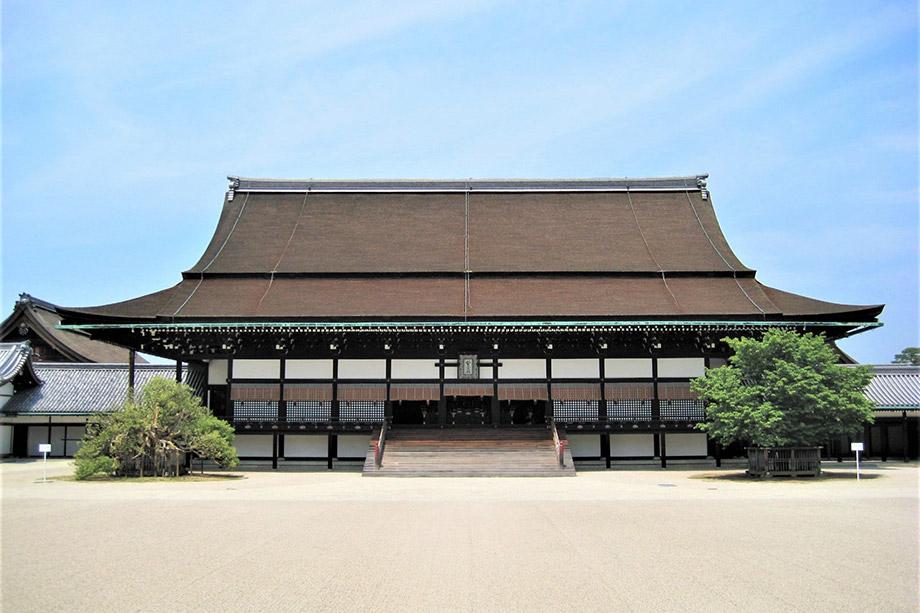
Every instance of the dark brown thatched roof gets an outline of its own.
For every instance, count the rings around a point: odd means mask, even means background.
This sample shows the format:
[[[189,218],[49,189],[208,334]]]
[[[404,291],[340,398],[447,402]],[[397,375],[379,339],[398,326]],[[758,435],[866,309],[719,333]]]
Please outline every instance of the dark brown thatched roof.
[[[67,311],[76,321],[212,321],[499,318],[615,318],[698,319],[719,317],[769,319],[795,318],[861,322],[874,321],[882,307],[831,304],[762,286],[732,252],[719,226],[702,176],[663,179],[568,181],[364,181],[360,182],[235,180],[213,236],[202,257],[173,288],[121,303]]]

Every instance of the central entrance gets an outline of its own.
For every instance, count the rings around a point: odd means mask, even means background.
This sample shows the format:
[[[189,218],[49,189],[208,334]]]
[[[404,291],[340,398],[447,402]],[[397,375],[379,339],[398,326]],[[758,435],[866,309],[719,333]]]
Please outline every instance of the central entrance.
[[[491,425],[491,398],[478,396],[456,396],[446,396],[446,417],[447,425],[468,426],[480,426]]]

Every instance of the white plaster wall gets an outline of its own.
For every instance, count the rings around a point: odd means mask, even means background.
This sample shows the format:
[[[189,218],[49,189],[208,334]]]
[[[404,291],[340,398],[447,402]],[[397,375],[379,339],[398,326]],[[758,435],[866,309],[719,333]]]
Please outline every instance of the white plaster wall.
[[[385,380],[386,376],[386,360],[339,360],[338,365],[338,379],[376,379]]]
[[[665,452],[667,456],[696,456],[707,457],[707,436],[702,433],[669,433],[665,435],[666,447]]]
[[[658,360],[658,375],[660,378],[675,377],[685,377],[690,378],[703,376],[705,363],[704,358],[662,358]]]
[[[634,359],[605,359],[605,377],[609,379],[612,378],[652,378],[652,359],[636,358]]]
[[[419,360],[393,360],[391,365],[392,379],[438,379],[439,375],[439,370],[437,366],[437,361],[433,359],[423,359]],[[454,376],[456,376],[456,369],[454,369]]]
[[[500,361],[502,365],[499,369],[499,379],[514,379],[518,378],[541,379],[546,379],[546,363],[544,359],[505,359]]]
[[[284,440],[284,454],[286,458],[326,458],[328,449],[328,437],[325,435],[285,435]]]
[[[611,436],[611,457],[654,457],[654,434],[617,434]]]
[[[325,360],[297,360],[287,360],[285,363],[285,375],[286,379],[332,379],[333,363],[331,359]]]
[[[85,427],[77,426],[67,428],[66,455],[71,456],[75,455],[82,445],[82,439],[85,434]]]
[[[259,360],[255,359],[241,359],[233,361],[233,369],[232,374],[234,379],[280,379],[280,360],[274,359]]]
[[[596,359],[554,359],[552,362],[552,375],[554,379],[559,378],[589,378],[596,379],[599,375],[599,361]]]
[[[348,435],[339,435],[337,442],[337,457],[342,458],[365,458],[369,449],[371,434],[353,435]]]
[[[208,385],[226,385],[226,381],[228,374],[228,360],[211,360],[208,364]]]
[[[272,458],[273,439],[273,435],[245,435],[237,433],[235,439],[234,443],[239,457],[251,457]]]
[[[723,358],[710,358],[710,368],[717,368],[728,365],[728,360]]]
[[[580,435],[567,433],[568,443],[573,457],[600,457],[600,437],[603,435],[595,434],[586,434]]]
[[[12,383],[8,382],[0,386],[0,408],[2,408],[13,394],[14,390]]]
[[[13,426],[9,425],[2,425],[0,428],[0,455],[8,455],[12,453],[12,444]]]

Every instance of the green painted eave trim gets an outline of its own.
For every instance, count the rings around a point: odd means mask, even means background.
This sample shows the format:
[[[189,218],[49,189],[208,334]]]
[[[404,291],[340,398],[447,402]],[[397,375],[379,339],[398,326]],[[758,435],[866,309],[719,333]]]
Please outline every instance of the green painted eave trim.
[[[691,329],[712,327],[719,328],[770,328],[774,327],[815,328],[839,327],[854,328],[875,328],[884,325],[879,322],[795,321],[766,321],[762,320],[666,321],[576,321],[537,320],[533,321],[415,321],[367,322],[215,322],[84,324],[58,325],[57,329],[72,330],[157,330],[168,331],[191,330],[226,330],[249,331],[273,330],[346,330],[417,329],[427,330],[438,329],[464,329],[477,330],[485,328],[516,329],[552,329],[581,330],[603,328],[619,329],[640,328],[668,328]]]

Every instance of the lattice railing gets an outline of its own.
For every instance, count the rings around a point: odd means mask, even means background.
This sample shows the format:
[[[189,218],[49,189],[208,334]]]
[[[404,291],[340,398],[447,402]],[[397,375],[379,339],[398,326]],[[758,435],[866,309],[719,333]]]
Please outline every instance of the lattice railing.
[[[288,422],[326,422],[330,420],[332,401],[288,401],[286,404],[286,418]]]
[[[384,421],[385,411],[385,402],[381,401],[341,401],[339,407],[339,420],[345,422],[376,423],[380,423]]]
[[[563,423],[577,421],[596,421],[598,418],[598,401],[592,400],[553,400],[553,416],[555,421]]]

